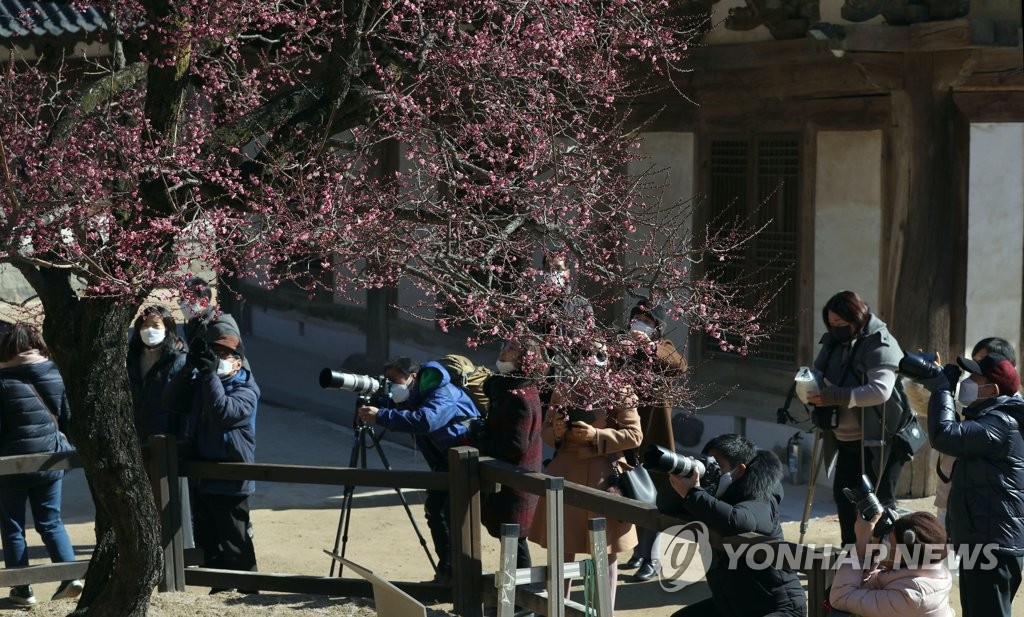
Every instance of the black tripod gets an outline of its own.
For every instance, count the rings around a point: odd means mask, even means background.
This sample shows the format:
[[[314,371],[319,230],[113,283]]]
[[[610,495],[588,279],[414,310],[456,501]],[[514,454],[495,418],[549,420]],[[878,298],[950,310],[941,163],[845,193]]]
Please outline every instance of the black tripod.
[[[354,440],[349,462],[349,468],[355,468],[358,462],[361,469],[367,469],[367,450],[371,447],[375,449],[384,468],[389,471],[392,469],[380,443],[386,431],[382,430],[379,434],[374,431],[373,427],[361,421],[356,412],[353,421]],[[355,485],[344,486],[342,506],[333,552],[337,556],[340,545],[340,556],[345,557]],[[432,568],[436,572],[437,566],[406,499],[399,488],[395,487],[395,491],[401,502]],[[329,576],[334,576],[335,563],[338,563],[338,576],[341,577],[343,565],[332,558]],[[356,409],[371,402],[369,397],[359,396],[356,402]]]

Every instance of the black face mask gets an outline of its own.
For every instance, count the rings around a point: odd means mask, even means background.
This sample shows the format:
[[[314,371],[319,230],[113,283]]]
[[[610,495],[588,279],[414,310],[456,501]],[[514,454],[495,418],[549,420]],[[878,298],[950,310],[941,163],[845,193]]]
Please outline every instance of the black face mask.
[[[843,326],[833,326],[829,327],[830,334],[835,341],[840,344],[844,344],[852,340],[854,337],[849,325]]]

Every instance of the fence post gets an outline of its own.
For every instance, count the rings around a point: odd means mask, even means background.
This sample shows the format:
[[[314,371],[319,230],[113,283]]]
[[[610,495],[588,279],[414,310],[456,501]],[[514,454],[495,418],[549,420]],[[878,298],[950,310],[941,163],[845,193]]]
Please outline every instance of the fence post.
[[[449,449],[449,476],[451,515],[450,527],[453,558],[453,596],[454,612],[464,617],[482,617],[482,605],[483,599],[482,580],[480,500],[480,485],[479,452],[473,448],[463,446]]]
[[[563,500],[564,478],[550,476],[545,478],[546,532],[548,559],[548,579],[547,583],[548,603],[547,617],[564,617],[565,612],[564,603],[565,590],[564,573],[564,521]]]
[[[176,442],[173,436],[163,435],[154,435],[149,438],[149,456],[147,462],[148,471],[161,524],[161,542],[164,554],[164,562],[163,573],[157,589],[162,592],[185,590],[184,566],[184,537],[181,516],[181,498],[178,477]]]

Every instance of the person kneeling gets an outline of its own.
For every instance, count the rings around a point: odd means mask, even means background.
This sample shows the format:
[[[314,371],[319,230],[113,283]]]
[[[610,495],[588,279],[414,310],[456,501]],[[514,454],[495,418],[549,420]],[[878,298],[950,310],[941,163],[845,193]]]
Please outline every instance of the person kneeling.
[[[665,513],[705,524],[710,532],[724,537],[753,532],[781,541],[783,537],[779,519],[779,507],[783,494],[782,484],[783,468],[777,456],[770,451],[758,449],[752,442],[737,434],[723,434],[709,441],[702,452],[717,462],[722,474],[717,486],[701,487],[700,474],[696,469],[688,476],[674,474],[669,477],[673,490],[659,493],[657,507]],[[713,597],[678,610],[672,617],[803,617],[806,613],[806,600],[802,586],[795,572],[774,567],[752,568],[743,558],[733,565],[723,548],[714,548],[707,574],[707,581]]]

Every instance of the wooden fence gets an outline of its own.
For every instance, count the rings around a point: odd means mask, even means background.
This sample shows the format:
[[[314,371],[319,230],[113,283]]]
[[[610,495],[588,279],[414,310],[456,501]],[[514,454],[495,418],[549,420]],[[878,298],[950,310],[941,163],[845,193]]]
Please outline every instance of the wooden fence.
[[[659,513],[655,507],[540,473],[531,473],[492,459],[480,457],[475,449],[464,447],[450,449],[448,473],[270,464],[216,463],[187,461],[179,468],[174,439],[157,435],[150,440],[146,462],[162,524],[162,538],[165,560],[159,591],[183,591],[186,585],[342,596],[372,597],[372,586],[367,580],[271,573],[230,571],[188,566],[180,516],[179,474],[192,478],[241,480],[343,486],[367,486],[387,488],[448,490],[450,494],[453,561],[453,584],[402,582],[393,583],[412,597],[428,602],[452,602],[456,613],[465,617],[481,617],[484,597],[494,594],[493,574],[484,573],[481,557],[480,499],[483,488],[499,484],[545,496],[549,529],[548,569],[547,595],[518,588],[516,604],[550,617],[583,616],[580,610],[566,606],[560,601],[563,560],[561,541],[562,511],[564,503],[647,528],[665,529],[685,522]],[[0,570],[0,587],[66,580],[84,576],[88,561],[39,565],[26,568]],[[81,465],[76,453],[0,457],[0,476],[49,469],[70,469]],[[830,558],[819,552],[804,571],[808,579],[809,617],[822,617]],[[712,543],[744,544],[761,543],[767,539],[751,535],[731,538],[711,538]]]

